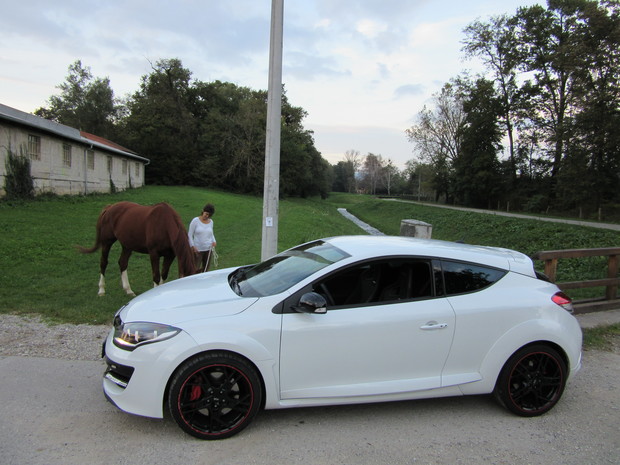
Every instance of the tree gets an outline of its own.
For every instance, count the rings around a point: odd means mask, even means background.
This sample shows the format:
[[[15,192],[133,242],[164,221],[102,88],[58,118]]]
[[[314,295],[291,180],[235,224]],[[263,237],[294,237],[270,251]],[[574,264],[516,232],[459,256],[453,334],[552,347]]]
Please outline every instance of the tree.
[[[68,68],[69,72],[65,82],[56,87],[61,90],[61,95],[50,96],[48,108],[43,107],[36,110],[35,114],[71,127],[107,138],[114,138],[114,125],[119,112],[119,108],[115,101],[113,92],[108,78],[93,78],[90,67],[83,67],[81,61],[77,60]]]
[[[410,128],[406,130],[407,138],[414,144],[421,159],[429,162],[435,169],[433,181],[437,196],[444,194],[448,197],[452,196],[450,186],[454,162],[460,153],[461,148],[462,126],[464,122],[465,115],[463,110],[462,93],[457,87],[457,83],[453,81],[444,85],[440,93],[433,96],[434,108],[430,109],[426,105],[417,117],[417,123]]]
[[[162,59],[151,65],[152,72],[142,77],[139,90],[128,97],[124,107],[118,107],[114,117],[107,120],[115,125],[117,135],[114,140],[131,148],[151,160],[146,174],[147,182],[170,185],[184,184],[216,187],[237,192],[261,194],[263,190],[266,122],[266,92],[219,81],[208,83],[193,81],[191,71],[184,68],[180,59]],[[314,146],[313,132],[305,130],[302,123],[307,114],[303,108],[291,105],[283,91],[282,106],[281,177],[280,192],[282,196],[293,195],[305,196],[316,195],[327,196],[332,184],[333,170]],[[92,82],[92,74],[79,61],[70,67],[70,74],[62,88],[62,98],[51,98],[55,105],[50,109],[40,109],[48,117],[78,117],[84,119],[92,114],[82,110],[84,106],[93,109],[92,103],[112,94],[103,92],[109,83],[106,79]],[[107,136],[90,126],[84,130]],[[63,123],[80,127],[81,122],[70,123],[66,118]]]
[[[388,195],[391,195],[392,191],[392,187],[394,183],[397,179],[399,174],[399,170],[393,163],[389,158],[382,168],[381,172],[381,176]]]
[[[415,160],[408,160],[403,173],[406,183],[406,192],[414,196],[418,201],[425,200],[437,200],[435,196],[431,181],[433,177],[434,170],[433,165],[421,163]]]
[[[252,91],[246,88],[237,90],[243,94],[234,113],[228,115],[228,128],[221,140],[223,152],[227,155],[225,159],[221,160],[220,169],[226,183],[238,191],[248,193],[258,193],[262,190],[265,156],[266,100],[266,91]],[[281,153],[281,165],[286,163],[286,156]]]
[[[523,58],[522,67],[523,71],[533,74],[533,79],[527,87],[532,103],[531,118],[549,146],[549,153],[551,160],[551,178],[556,177],[560,169],[570,135],[571,118],[575,111],[575,82],[577,78],[579,41],[575,35],[576,19],[571,13],[575,0],[562,0],[557,2],[549,1],[549,10],[537,5],[519,9],[516,17],[519,31],[519,41]]]
[[[376,194],[377,188],[384,165],[384,162],[382,156],[368,153],[364,160],[362,172],[364,177],[363,182],[367,189],[367,192],[373,195]]]
[[[139,90],[132,95],[128,102],[129,115],[124,121],[123,132],[127,145],[151,160],[147,174],[147,181],[166,185],[183,184],[198,184],[202,179],[197,170],[198,160],[196,149],[196,122],[191,112],[190,85],[191,72],[183,67],[179,59],[166,59],[156,63],[151,74],[143,77]]]
[[[463,103],[463,109],[466,115],[461,130],[461,150],[454,163],[454,191],[459,203],[467,206],[482,207],[489,207],[490,200],[500,194],[500,175],[497,154],[501,148],[502,133],[499,127],[499,116],[502,111],[502,105],[500,99],[496,94],[492,82],[481,78],[469,89]]]
[[[348,164],[346,186],[349,193],[357,192],[357,180],[358,182],[357,173],[359,172],[361,165],[361,159],[360,152],[352,149],[346,151],[344,156],[346,164]]]
[[[525,51],[523,69],[535,76],[529,86],[532,105],[531,114],[536,137],[544,143],[543,147],[549,155],[551,183],[547,194],[563,208],[595,198],[598,204],[613,191],[617,191],[617,176],[607,174],[616,172],[618,154],[617,143],[613,141],[617,132],[619,42],[618,3],[612,1],[568,0],[549,0],[547,10],[540,7],[521,8],[517,13],[521,47]],[[578,190],[574,189],[576,182],[588,184]],[[604,180],[602,189],[599,176]]]
[[[464,31],[466,35],[463,49],[467,57],[480,57],[494,79],[500,98],[501,108],[500,115],[509,143],[509,159],[512,184],[516,178],[517,170],[515,134],[515,127],[518,122],[520,112],[524,104],[523,97],[518,80],[518,69],[522,61],[523,51],[518,46],[518,41],[515,28],[516,22],[515,18],[504,15],[489,18],[489,22],[475,21],[466,27]]]
[[[574,14],[579,18],[575,31],[580,37],[579,57],[582,64],[576,72],[577,76],[574,91],[579,110],[574,116],[571,142],[567,149],[557,186],[559,197],[573,203],[581,209],[589,209],[597,210],[605,203],[620,199],[619,189],[620,183],[620,117],[620,4],[616,2],[579,2]]]

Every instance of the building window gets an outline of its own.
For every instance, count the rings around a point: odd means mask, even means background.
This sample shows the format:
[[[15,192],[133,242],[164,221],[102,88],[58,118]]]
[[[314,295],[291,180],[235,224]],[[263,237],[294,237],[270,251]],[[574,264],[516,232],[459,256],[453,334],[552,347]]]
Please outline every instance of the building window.
[[[140,176],[140,165],[137,161],[135,164],[135,174],[136,176]]]
[[[122,162],[122,174],[124,174],[124,175],[128,173],[128,164],[127,160],[123,159]]]
[[[28,154],[32,160],[41,160],[41,139],[39,136],[28,134]]]
[[[113,158],[109,156],[108,158],[107,156],[107,163],[108,173],[111,174],[112,174],[113,166]]]
[[[68,144],[63,144],[63,165],[66,167],[71,167],[72,163],[72,146]]]
[[[87,163],[88,169],[93,170],[95,169],[95,152],[92,150],[88,150],[87,153]]]

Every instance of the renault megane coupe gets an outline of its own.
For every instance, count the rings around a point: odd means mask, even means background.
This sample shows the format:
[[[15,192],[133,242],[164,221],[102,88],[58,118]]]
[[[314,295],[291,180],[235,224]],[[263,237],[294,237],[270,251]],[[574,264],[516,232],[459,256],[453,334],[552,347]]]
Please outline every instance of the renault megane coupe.
[[[261,263],[209,272],[179,279],[145,292],[119,310],[103,348],[107,364],[102,385],[107,398],[124,412],[162,419],[166,410],[184,431],[203,440],[231,437],[247,426],[261,409],[348,404],[492,393],[508,410],[525,417],[547,413],[559,400],[569,378],[580,369],[582,333],[573,313],[570,299],[535,270],[531,258],[512,250],[402,237],[348,236],[316,240],[285,251]]]

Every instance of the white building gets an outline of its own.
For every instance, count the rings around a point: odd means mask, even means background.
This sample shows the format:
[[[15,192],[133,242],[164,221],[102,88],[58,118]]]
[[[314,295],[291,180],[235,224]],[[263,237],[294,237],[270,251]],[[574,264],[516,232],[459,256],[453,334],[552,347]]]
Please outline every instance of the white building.
[[[0,195],[4,195],[7,156],[10,149],[15,154],[29,156],[31,163],[31,176],[33,176],[36,193],[51,192],[59,194],[85,194],[95,192],[110,192],[112,185],[118,190],[144,186],[145,167],[150,161],[130,150],[103,138],[0,104]]]

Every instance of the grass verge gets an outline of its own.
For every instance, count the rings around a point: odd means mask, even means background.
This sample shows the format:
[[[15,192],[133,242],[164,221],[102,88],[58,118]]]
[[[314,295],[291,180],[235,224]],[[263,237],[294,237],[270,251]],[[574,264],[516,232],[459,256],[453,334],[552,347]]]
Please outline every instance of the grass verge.
[[[120,274],[116,262],[120,254],[120,246],[113,245],[106,275],[108,292],[105,297],[97,297],[99,270],[99,254],[83,255],[77,252],[75,245],[92,246],[97,218],[103,206],[123,200],[146,204],[167,201],[177,210],[186,226],[208,201],[215,205],[214,223],[220,269],[259,261],[261,246],[262,198],[189,187],[148,186],[143,188],[107,195],[45,197],[23,202],[0,201],[0,313],[36,313],[51,321],[75,323],[109,323],[116,310],[129,300],[120,287]],[[327,199],[289,199],[280,201],[278,251],[307,241],[323,237],[352,234],[356,235],[365,233],[337,212],[337,208],[343,207],[386,234],[399,235],[400,220],[407,218],[418,219],[433,224],[433,237],[446,240],[464,240],[471,243],[512,248],[530,255],[535,251],[565,248],[606,247],[620,244],[620,234],[596,229],[455,211],[411,204],[378,200],[365,196],[346,194],[333,194]],[[152,285],[149,258],[142,254],[135,254],[130,258],[129,276],[132,287],[136,293],[146,292]],[[583,263],[560,263],[560,280],[593,279],[604,273],[605,267],[595,261]],[[175,261],[169,279],[175,279],[178,275]]]
[[[261,252],[262,198],[189,187],[149,186],[110,195],[68,196],[58,197],[50,196],[22,202],[0,202],[0,312],[21,314],[36,313],[51,321],[75,323],[108,323],[118,308],[130,300],[120,287],[120,274],[117,263],[121,247],[116,243],[112,248],[106,275],[106,297],[97,297],[100,254],[84,255],[77,252],[75,245],[92,246],[95,238],[95,224],[103,206],[123,200],[146,204],[166,201],[176,209],[187,228],[192,218],[199,215],[204,205],[209,202],[215,205],[214,223],[220,269],[259,261]],[[299,243],[326,236],[364,233],[357,226],[342,217],[330,203],[316,199],[293,199],[280,201],[278,251],[284,250]],[[128,273],[133,290],[139,294],[152,287],[150,262],[147,255],[134,253],[130,259]],[[177,279],[178,271],[175,259],[169,279]]]
[[[616,323],[617,324],[592,328],[587,328],[583,330],[583,347],[587,350],[595,350],[612,351],[620,347],[620,324]]]

